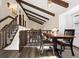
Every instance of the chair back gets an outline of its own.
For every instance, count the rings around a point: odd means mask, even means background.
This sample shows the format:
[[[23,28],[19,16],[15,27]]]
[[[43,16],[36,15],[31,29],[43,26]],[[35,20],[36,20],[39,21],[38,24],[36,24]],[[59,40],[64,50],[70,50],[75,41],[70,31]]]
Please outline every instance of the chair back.
[[[65,29],[64,34],[65,35],[70,35],[74,36],[75,34],[75,30],[73,29]],[[70,42],[72,40],[68,40],[64,39],[66,42]]]
[[[29,30],[28,32],[27,30],[28,39],[28,43],[31,47],[33,45],[34,46],[39,45],[39,44],[41,41],[41,31],[39,30]]]

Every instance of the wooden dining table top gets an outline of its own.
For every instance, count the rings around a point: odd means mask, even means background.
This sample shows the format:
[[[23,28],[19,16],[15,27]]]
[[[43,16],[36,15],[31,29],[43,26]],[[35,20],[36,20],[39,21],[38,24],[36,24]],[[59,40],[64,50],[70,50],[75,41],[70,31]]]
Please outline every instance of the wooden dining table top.
[[[72,39],[76,36],[66,35],[62,35],[58,34],[56,35],[48,33],[43,33],[46,37],[50,38],[61,39]]]

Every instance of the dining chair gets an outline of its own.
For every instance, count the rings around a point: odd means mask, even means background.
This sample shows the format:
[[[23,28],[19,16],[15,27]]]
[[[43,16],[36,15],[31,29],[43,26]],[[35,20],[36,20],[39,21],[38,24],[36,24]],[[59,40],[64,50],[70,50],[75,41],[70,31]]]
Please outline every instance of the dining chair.
[[[72,55],[73,57],[74,55],[73,46],[73,42],[74,38],[72,39],[67,40],[69,39],[63,39],[63,41],[58,41],[58,43],[61,47],[61,51],[62,50],[60,53],[61,55],[62,53],[63,49],[64,51],[66,46],[70,47]],[[73,29],[65,29],[64,34],[65,35],[70,35],[74,36],[75,34],[75,30]]]
[[[27,33],[27,46],[38,46],[42,43],[39,42],[41,42],[41,38],[40,37],[41,33],[40,30],[28,30]]]
[[[45,49],[47,49],[45,47],[49,48],[47,50],[52,52],[53,55],[54,49],[53,51],[53,46],[54,44],[52,39],[48,37],[46,37],[43,33],[45,32],[43,32],[41,38],[42,39],[41,42],[41,47],[40,45],[41,50],[41,54],[43,54]],[[46,31],[46,33],[47,33],[47,32]]]

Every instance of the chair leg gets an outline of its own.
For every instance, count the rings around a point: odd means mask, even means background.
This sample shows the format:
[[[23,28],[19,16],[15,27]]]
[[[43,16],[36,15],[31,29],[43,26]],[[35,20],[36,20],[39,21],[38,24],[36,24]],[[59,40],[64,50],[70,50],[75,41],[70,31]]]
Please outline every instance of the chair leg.
[[[65,46],[63,45],[61,45],[60,48],[61,49],[60,54],[62,57],[62,53],[65,49]]]
[[[60,50],[60,55],[62,55],[62,51],[61,52]],[[61,45],[61,50],[62,50],[62,46]]]
[[[65,46],[63,46],[63,50],[65,50]]]
[[[43,54],[44,50],[43,51],[43,46],[44,45],[40,46],[41,54]]]
[[[70,47],[72,55],[75,56],[73,50],[73,45],[70,46]]]
[[[54,51],[53,47],[48,47],[50,48],[52,52],[51,52],[54,56]]]

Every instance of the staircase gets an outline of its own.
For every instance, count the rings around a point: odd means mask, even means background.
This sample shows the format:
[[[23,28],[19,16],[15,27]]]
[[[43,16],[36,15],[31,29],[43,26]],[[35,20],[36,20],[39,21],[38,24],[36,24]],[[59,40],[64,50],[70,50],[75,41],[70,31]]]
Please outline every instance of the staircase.
[[[14,19],[13,17],[10,19],[13,19],[10,23],[4,26],[0,31],[0,49],[2,49],[6,47],[11,44],[13,40],[15,35],[16,35],[17,29],[18,31],[17,18],[18,17],[17,15]],[[6,21],[9,17],[5,19]]]

